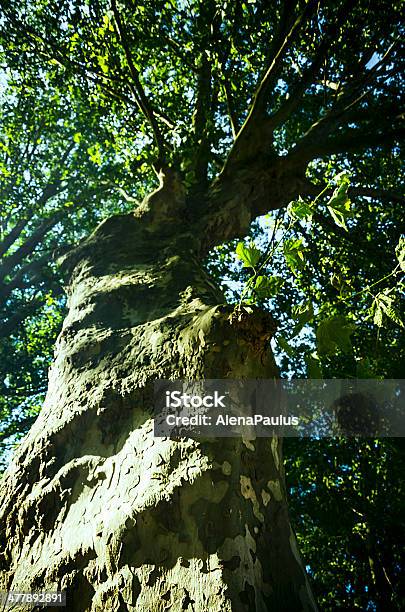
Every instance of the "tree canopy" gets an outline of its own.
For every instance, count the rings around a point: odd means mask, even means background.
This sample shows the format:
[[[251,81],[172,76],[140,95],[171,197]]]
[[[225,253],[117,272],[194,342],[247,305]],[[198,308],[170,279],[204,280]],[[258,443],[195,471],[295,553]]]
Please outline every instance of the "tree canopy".
[[[403,128],[403,28],[400,2],[362,0],[358,2],[180,0],[132,2],[71,0],[58,2],[0,1],[0,179],[0,407],[2,437],[12,442],[26,432],[38,412],[46,388],[47,370],[64,311],[63,280],[56,259],[107,216],[134,208],[173,171],[187,192],[187,213],[183,221],[205,226],[207,239],[200,249],[208,270],[223,285],[236,309],[256,304],[271,311],[278,324],[274,347],[283,376],[401,378],[404,360],[404,338],[400,299],[405,256],[403,198],[400,181]],[[380,603],[382,588],[390,586],[393,605],[400,607],[398,567],[400,544],[395,539],[399,502],[385,506],[385,499],[401,474],[388,468],[388,457],[399,466],[403,452],[396,444],[312,441],[287,443],[293,513],[311,570],[320,580],[319,599],[372,608]],[[317,553],[339,547],[339,584],[323,569]],[[348,509],[333,534],[327,519],[337,499],[344,499]],[[377,521],[385,507],[390,525],[386,531]],[[375,474],[364,460],[376,450]],[[367,543],[369,554],[366,558],[356,542]],[[335,542],[343,536],[346,550]]]

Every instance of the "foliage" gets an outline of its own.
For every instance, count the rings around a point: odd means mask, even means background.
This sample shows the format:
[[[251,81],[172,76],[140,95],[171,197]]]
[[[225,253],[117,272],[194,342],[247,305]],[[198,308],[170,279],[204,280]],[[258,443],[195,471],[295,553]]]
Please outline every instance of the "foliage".
[[[254,219],[248,238],[237,232],[211,252],[205,263],[213,278],[222,283],[235,307],[247,301],[270,309],[279,326],[273,345],[283,376],[400,378],[404,368],[404,336],[400,300],[405,257],[403,201],[398,182],[401,164],[403,62],[400,2],[381,0],[376,11],[373,2],[251,1],[148,0],[144,2],[68,0],[56,2],[3,0],[0,18],[0,177],[0,411],[2,436],[13,443],[28,429],[40,407],[46,387],[46,373],[64,312],[63,281],[56,257],[89,232],[107,215],[132,209],[156,184],[156,173],[169,165],[176,169],[188,191],[188,208],[198,218],[211,208],[217,184],[226,180],[231,194],[234,181],[251,202],[248,217]],[[316,592],[325,609],[348,608],[376,609],[387,595],[393,606],[402,606],[397,577],[401,565],[398,533],[403,493],[398,485],[403,458],[402,446],[391,441],[289,440],[286,450],[292,512],[303,552],[315,579]],[[280,161],[289,165],[288,180],[281,176],[277,189],[270,189],[280,170]],[[392,584],[390,595],[380,573],[382,566]]]
[[[403,510],[405,502],[402,473],[404,458],[404,447],[402,439],[324,439],[318,440],[289,438],[286,442],[286,472],[290,495],[290,505],[293,523],[296,527],[300,549],[307,563],[313,586],[322,610],[331,611],[336,609],[387,610],[402,610],[405,603],[405,594],[401,579],[404,524],[403,526]]]
[[[338,377],[387,377],[387,370],[379,364],[390,350],[397,361],[396,370],[399,376],[404,358],[401,328],[403,324],[400,312],[404,283],[401,267],[404,245],[400,230],[403,217],[402,210],[393,205],[385,226],[379,227],[377,221],[382,209],[381,205],[371,199],[356,198],[359,211],[353,206],[346,210],[350,185],[347,173],[340,173],[331,179],[313,200],[299,199],[289,205],[283,216],[278,213],[254,226],[248,244],[239,242],[235,252],[236,258],[230,259],[228,265],[234,269],[232,280],[241,282],[240,288],[235,286],[233,299],[239,303],[255,303],[280,313],[281,319],[276,341],[279,349],[288,356],[288,360],[281,358],[281,366],[288,361],[290,372],[295,362],[296,373],[322,377],[322,366],[327,376],[332,367]],[[235,248],[232,243],[223,246],[213,254],[209,267],[213,270],[216,265],[224,277],[219,261]],[[389,231],[391,251],[375,249],[375,241],[384,242]],[[332,215],[333,226],[328,216],[333,204],[342,216]],[[239,273],[238,260],[242,261],[246,272]],[[361,227],[368,227],[368,232],[361,236]],[[389,337],[390,341],[383,345],[382,337]],[[339,361],[344,365],[340,371],[336,368]],[[356,259],[351,249],[356,243]],[[377,351],[369,351],[373,344]],[[378,355],[383,346],[384,354]]]
[[[2,258],[0,269],[0,385],[1,437],[3,449],[9,449],[28,429],[43,400],[47,382],[47,371],[52,357],[55,340],[60,328],[64,308],[63,281],[57,263],[57,257],[94,227],[103,217],[125,209],[125,201],[117,197],[116,181],[125,187],[128,160],[124,163],[116,158],[119,129],[112,130],[94,110],[78,102],[67,93],[51,87],[27,85],[23,75],[6,69],[3,73],[4,84],[0,92],[1,103],[0,142],[0,251]]]

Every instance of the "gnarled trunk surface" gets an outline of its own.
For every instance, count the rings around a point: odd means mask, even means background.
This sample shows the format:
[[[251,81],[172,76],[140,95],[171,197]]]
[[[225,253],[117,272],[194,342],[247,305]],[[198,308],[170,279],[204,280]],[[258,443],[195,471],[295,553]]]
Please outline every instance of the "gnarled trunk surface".
[[[315,610],[290,526],[287,510],[280,441],[276,439],[238,439],[182,440],[158,439],[153,436],[153,381],[158,378],[270,378],[278,375],[268,342],[274,327],[269,315],[258,311],[237,320],[229,318],[229,308],[194,256],[193,236],[184,234],[175,239],[151,233],[132,214],[107,219],[70,257],[69,312],[59,338],[44,408],[1,482],[0,585],[3,590],[66,590],[70,612],[190,610],[198,611]]]

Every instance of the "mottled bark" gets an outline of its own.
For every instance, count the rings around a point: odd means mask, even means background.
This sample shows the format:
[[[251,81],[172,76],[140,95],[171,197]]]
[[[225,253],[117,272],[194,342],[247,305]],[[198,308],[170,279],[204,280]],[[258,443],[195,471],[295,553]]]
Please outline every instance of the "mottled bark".
[[[67,590],[68,609],[75,612],[186,610],[194,611],[315,610],[288,517],[280,441],[276,439],[243,440],[239,439],[177,440],[153,438],[153,380],[160,378],[267,378],[278,376],[269,342],[275,327],[270,315],[256,310],[237,319],[229,317],[231,311],[217,287],[212,284],[195,255],[201,247],[194,235],[172,231],[182,201],[158,214],[160,193],[156,192],[137,215],[117,216],[106,221],[67,258],[69,311],[59,338],[44,408],[1,483],[0,588],[20,590]]]

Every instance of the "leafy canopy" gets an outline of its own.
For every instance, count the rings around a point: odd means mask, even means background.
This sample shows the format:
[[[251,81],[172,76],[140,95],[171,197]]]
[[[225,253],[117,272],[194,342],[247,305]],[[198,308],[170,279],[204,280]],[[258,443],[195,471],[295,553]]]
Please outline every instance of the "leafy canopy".
[[[275,348],[283,375],[400,377],[405,346],[399,297],[404,269],[403,198],[399,185],[403,110],[403,62],[400,2],[363,0],[359,2],[201,0],[155,1],[3,0],[0,4],[0,119],[0,252],[0,407],[3,437],[13,440],[25,432],[40,408],[55,339],[63,317],[64,299],[56,256],[87,233],[106,215],[131,209],[156,185],[155,171],[171,165],[187,187],[188,205],[195,218],[214,217],[203,254],[212,276],[224,284],[237,309],[252,301],[270,309],[279,325]],[[305,555],[317,580],[319,599],[332,609],[335,604],[375,609],[385,591],[382,567],[390,579],[392,602],[399,602],[397,590],[400,552],[394,528],[385,532],[378,520],[384,512],[394,526],[399,504],[389,496],[400,475],[392,467],[401,457],[395,446],[322,441],[293,441],[287,449],[293,514]],[[336,562],[327,554],[345,537]],[[366,544],[375,568],[363,557]]]

